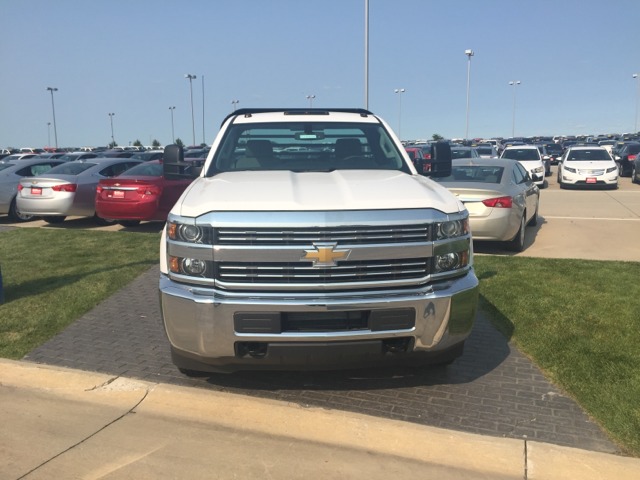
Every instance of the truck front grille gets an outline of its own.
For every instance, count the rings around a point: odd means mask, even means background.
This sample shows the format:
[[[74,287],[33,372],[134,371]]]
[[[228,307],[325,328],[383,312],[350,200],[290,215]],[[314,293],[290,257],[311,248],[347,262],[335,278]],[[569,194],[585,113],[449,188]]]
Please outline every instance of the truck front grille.
[[[404,280],[420,280],[428,276],[430,272],[430,259],[395,259],[382,261],[352,262],[348,261],[340,262],[338,266],[327,268],[314,268],[310,262],[292,263],[243,263],[239,264],[219,263],[216,270],[216,280],[231,284],[243,283],[254,284],[332,284],[359,282],[383,283]]]
[[[336,242],[352,244],[379,244],[421,242],[426,242],[430,240],[430,226],[426,224],[418,224],[414,225],[382,226],[358,226],[323,228],[250,228],[216,228],[214,243],[220,245],[269,246],[273,245],[282,246],[308,246],[313,242]]]

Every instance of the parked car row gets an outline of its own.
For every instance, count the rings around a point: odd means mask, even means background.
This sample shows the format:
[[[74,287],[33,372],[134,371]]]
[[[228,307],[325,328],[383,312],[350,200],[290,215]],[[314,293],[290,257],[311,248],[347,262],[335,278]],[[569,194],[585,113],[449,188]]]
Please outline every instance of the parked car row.
[[[140,152],[119,150],[110,155],[104,153],[84,152],[38,154],[25,158],[18,155],[0,160],[0,214],[6,214],[14,221],[27,221],[37,216],[42,218],[48,223],[60,223],[68,216],[91,216],[100,225],[119,222],[130,227],[144,221],[165,221],[171,207],[190,181],[165,181],[162,174],[161,151],[150,151]],[[207,149],[189,149],[185,158],[194,167],[202,166],[206,157]]]

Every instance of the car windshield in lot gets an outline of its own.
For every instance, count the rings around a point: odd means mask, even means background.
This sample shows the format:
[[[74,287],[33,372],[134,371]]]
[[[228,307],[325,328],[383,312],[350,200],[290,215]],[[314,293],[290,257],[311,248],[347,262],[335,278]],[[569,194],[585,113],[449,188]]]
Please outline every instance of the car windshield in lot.
[[[540,160],[540,156],[539,151],[535,148],[509,148],[504,151],[502,156],[505,158],[521,161]]]
[[[601,148],[591,150],[583,149],[572,149],[569,153],[566,160],[569,161],[600,161],[605,160],[610,161],[612,160],[607,151]]]
[[[121,176],[158,176],[158,177],[163,175],[163,165],[160,163],[146,163],[136,165],[122,173]]]
[[[56,166],[46,173],[54,174],[77,175],[90,168],[97,164],[94,163],[84,162],[69,162]]]
[[[368,123],[308,122],[284,122],[243,124],[232,125],[228,130],[220,147],[217,151],[209,174],[221,172],[248,170],[289,170],[298,172],[311,171],[326,171],[346,169],[386,169],[410,171],[397,148],[386,130],[379,124]]]
[[[492,166],[468,165],[470,166],[456,166],[452,167],[452,173],[449,177],[435,178],[436,181],[441,182],[470,182],[493,183],[497,184],[501,183],[502,176],[504,172],[504,167]]]

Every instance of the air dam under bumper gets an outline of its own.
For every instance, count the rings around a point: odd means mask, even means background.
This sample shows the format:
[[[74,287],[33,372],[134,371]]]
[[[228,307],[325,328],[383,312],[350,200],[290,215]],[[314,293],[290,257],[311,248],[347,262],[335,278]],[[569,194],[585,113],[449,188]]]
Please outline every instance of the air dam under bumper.
[[[181,369],[209,372],[229,372],[237,370],[277,369],[282,370],[337,369],[384,365],[438,363],[447,362],[461,354],[463,344],[470,333],[476,316],[478,289],[478,280],[471,270],[463,277],[415,289],[316,294],[282,293],[232,294],[215,289],[190,286],[175,282],[162,274],[160,280],[160,298],[165,331],[169,340],[174,364]]]

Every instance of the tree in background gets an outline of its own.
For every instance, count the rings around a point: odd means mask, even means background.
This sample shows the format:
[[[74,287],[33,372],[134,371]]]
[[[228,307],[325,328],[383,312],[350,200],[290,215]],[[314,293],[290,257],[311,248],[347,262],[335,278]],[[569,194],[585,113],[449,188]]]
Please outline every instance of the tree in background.
[[[435,132],[432,136],[432,139],[435,141],[440,141],[444,139],[442,136],[436,133]]]
[[[138,138],[133,144],[133,146],[137,147],[141,147],[143,146],[140,140]]]
[[[175,142],[174,143],[179,146],[184,147],[184,143],[183,142],[180,138],[176,138]]]
[[[156,148],[162,147],[161,146],[160,142],[156,139],[154,139],[152,143],[152,147],[155,149]]]

